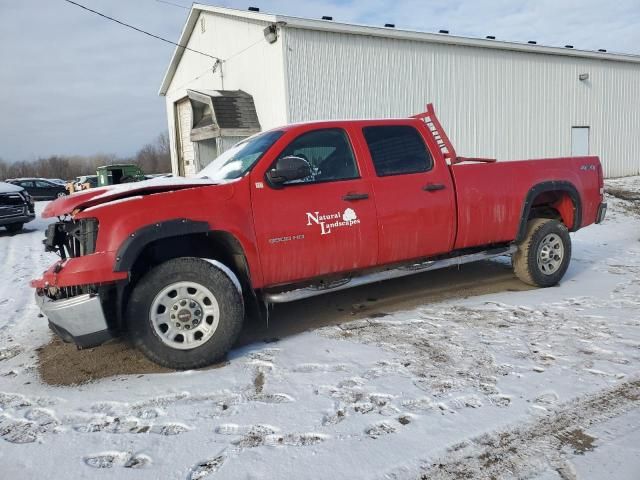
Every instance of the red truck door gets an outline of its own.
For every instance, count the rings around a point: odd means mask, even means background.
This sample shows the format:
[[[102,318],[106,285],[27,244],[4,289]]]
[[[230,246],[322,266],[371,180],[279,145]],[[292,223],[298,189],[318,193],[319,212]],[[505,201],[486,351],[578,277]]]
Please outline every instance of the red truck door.
[[[432,156],[421,133],[410,121],[405,124],[397,122],[390,124],[375,123],[362,128],[363,141],[374,168],[371,181],[377,209],[379,229],[379,246],[378,263],[383,264],[418,258],[448,252],[452,248],[456,229],[455,193],[449,169],[441,156]]]
[[[377,258],[377,229],[375,205],[369,182],[361,177],[349,136],[342,128],[320,128],[307,125],[266,167],[254,169],[251,180],[253,214],[258,247],[265,285],[276,285],[319,276],[330,273],[354,270],[375,265]],[[272,188],[265,179],[264,174],[279,159],[287,156],[296,156],[306,159],[312,167],[312,175],[304,179],[286,183],[280,188]]]

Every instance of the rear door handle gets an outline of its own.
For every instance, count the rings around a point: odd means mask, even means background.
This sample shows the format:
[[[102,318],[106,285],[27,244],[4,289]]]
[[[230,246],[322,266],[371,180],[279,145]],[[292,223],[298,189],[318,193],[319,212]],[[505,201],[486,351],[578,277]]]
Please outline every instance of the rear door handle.
[[[421,188],[425,191],[436,191],[445,189],[445,185],[443,184],[436,184],[430,183],[426,185]]]
[[[351,201],[364,200],[369,198],[369,195],[366,193],[348,193],[341,198],[346,201]]]

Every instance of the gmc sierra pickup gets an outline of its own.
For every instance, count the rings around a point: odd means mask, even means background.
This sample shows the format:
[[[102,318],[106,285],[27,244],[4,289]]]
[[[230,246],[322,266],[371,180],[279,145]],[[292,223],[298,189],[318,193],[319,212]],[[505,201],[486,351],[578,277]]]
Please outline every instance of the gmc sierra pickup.
[[[568,269],[571,253],[570,233],[605,218],[602,169],[597,156],[508,162],[458,157],[429,104],[427,112],[407,119],[310,122],[273,129],[242,141],[213,161],[194,179],[158,179],[125,185],[92,189],[49,203],[42,216],[59,218],[46,229],[45,249],[57,252],[61,258],[33,283],[40,308],[57,334],[81,347],[96,346],[115,335],[126,334],[152,361],[174,368],[197,368],[216,362],[230,350],[240,331],[247,307],[266,315],[270,304],[286,302],[360,285],[502,255],[511,255],[515,274],[525,282],[542,288],[557,284]]]

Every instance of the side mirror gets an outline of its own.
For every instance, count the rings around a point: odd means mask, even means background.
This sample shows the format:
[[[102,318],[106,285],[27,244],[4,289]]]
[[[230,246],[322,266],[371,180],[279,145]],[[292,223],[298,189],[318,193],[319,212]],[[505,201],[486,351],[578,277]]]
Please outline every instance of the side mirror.
[[[278,160],[273,168],[266,173],[267,179],[273,186],[280,186],[287,182],[306,178],[312,174],[311,167],[308,161],[300,157],[292,156],[287,156]]]

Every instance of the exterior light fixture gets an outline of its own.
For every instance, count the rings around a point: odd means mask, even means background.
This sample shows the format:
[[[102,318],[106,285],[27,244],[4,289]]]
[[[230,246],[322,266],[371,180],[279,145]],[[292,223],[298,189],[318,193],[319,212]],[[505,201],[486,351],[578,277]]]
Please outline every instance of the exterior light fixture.
[[[580,73],[578,77],[580,81],[585,81],[589,79],[589,73]]]
[[[274,24],[267,26],[263,31],[265,38],[269,44],[272,44],[276,42],[278,38],[277,28],[278,27]]]

